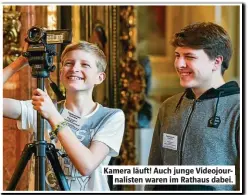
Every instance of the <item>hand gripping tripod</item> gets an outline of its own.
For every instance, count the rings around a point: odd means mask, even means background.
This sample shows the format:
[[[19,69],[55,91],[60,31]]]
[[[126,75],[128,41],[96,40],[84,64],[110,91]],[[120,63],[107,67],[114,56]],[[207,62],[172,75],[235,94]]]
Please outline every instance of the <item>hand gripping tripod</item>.
[[[53,144],[47,143],[44,139],[44,119],[37,111],[37,141],[27,144],[26,145],[23,151],[20,159],[8,186],[6,190],[15,190],[16,186],[28,162],[33,154],[35,155],[35,190],[41,191],[45,191],[45,161],[47,156],[51,164],[56,176],[59,185],[62,190],[68,191],[70,190],[66,179],[62,169],[59,162],[55,147]],[[37,87],[44,91],[44,78],[37,78]]]

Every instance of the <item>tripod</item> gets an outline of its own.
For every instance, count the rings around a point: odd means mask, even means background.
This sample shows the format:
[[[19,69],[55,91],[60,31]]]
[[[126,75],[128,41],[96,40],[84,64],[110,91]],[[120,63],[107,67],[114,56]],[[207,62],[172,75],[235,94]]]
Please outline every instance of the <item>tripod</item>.
[[[14,173],[11,178],[9,185],[8,184],[7,190],[15,190],[16,186],[28,162],[33,154],[35,155],[35,190],[41,191],[45,191],[45,161],[47,156],[51,164],[61,190],[69,191],[70,190],[66,179],[62,169],[59,163],[58,156],[54,145],[46,142],[44,138],[44,119],[38,111],[37,113],[37,141],[32,143],[26,144]],[[37,78],[37,87],[44,91],[44,78]]]

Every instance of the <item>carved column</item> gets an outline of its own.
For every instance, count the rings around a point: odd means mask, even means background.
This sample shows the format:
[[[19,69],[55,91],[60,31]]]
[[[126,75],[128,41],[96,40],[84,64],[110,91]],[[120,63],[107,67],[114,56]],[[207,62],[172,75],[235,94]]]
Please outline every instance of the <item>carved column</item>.
[[[135,131],[137,128],[137,113],[141,107],[144,101],[145,78],[144,75],[145,73],[141,65],[138,64],[136,58],[135,54],[136,48],[135,25],[135,13],[134,6],[121,6],[120,9],[120,82],[120,106],[124,112],[126,119],[125,130],[122,147],[121,148],[121,165],[136,165],[135,146]],[[125,190],[134,190],[134,186],[130,186]]]

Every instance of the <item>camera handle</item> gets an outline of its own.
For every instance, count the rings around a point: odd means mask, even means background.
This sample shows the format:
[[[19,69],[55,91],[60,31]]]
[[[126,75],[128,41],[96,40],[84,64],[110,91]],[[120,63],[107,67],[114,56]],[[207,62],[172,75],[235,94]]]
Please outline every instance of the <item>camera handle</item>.
[[[65,100],[65,97],[62,92],[61,92],[56,84],[57,83],[54,83],[48,76],[49,83],[50,81],[50,86],[57,97],[57,101],[60,101]]]
[[[45,177],[46,173],[45,164],[46,154],[54,170],[57,179],[60,186],[61,190],[69,191],[70,189],[62,169],[59,163],[58,158],[54,144],[47,144],[44,138],[44,119],[38,111],[37,113],[37,141],[31,144],[26,144],[26,145],[23,151],[20,159],[8,186],[6,190],[15,190],[16,186],[28,162],[33,154],[35,154],[35,191],[45,191]],[[44,78],[37,78],[37,87],[44,91]]]

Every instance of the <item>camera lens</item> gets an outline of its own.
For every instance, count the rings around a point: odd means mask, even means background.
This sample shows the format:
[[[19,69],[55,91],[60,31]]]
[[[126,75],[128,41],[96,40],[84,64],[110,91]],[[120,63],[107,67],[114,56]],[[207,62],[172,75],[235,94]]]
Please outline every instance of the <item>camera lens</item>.
[[[37,27],[34,27],[30,29],[29,28],[28,35],[29,42],[33,42],[34,43],[39,41],[42,37],[42,29],[41,29]]]

